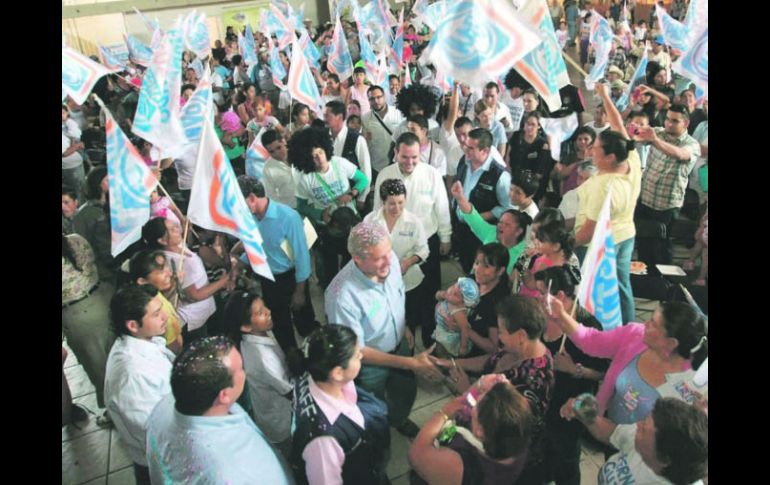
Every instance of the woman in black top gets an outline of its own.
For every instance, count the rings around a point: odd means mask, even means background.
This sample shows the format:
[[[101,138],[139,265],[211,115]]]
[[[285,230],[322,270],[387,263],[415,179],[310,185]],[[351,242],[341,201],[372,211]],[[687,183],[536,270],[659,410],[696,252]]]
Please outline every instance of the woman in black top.
[[[520,171],[527,170],[537,174],[539,178],[539,187],[533,197],[534,201],[538,202],[546,192],[550,174],[555,164],[550,154],[549,146],[545,137],[541,134],[540,115],[537,111],[525,115],[522,121],[522,129],[514,133],[509,140],[508,163],[511,173],[514,174]]]
[[[580,438],[583,429],[573,421],[567,421],[558,415],[560,408],[571,398],[584,393],[595,394],[600,380],[609,366],[609,360],[590,357],[578,349],[550,318],[542,339],[554,358],[555,380],[552,397],[546,416],[546,469],[552,473],[548,480],[555,481],[557,485],[579,485],[581,481],[580,474],[580,455],[581,451]],[[575,290],[580,278],[579,272],[567,265],[550,267],[535,274],[536,285],[542,296],[541,300],[547,313],[549,288],[551,298],[559,299],[571,311],[575,304]],[[597,319],[579,305],[576,311],[576,319],[585,325],[598,329],[602,328]]]
[[[498,337],[497,318],[495,307],[498,301],[510,293],[509,280],[505,273],[509,262],[509,252],[503,245],[497,242],[493,242],[482,246],[478,249],[474,263],[473,277],[479,286],[481,297],[479,304],[470,310],[468,314],[468,322],[470,323],[469,338],[473,341],[474,345],[467,357],[471,357],[493,353],[498,349],[499,344]]]

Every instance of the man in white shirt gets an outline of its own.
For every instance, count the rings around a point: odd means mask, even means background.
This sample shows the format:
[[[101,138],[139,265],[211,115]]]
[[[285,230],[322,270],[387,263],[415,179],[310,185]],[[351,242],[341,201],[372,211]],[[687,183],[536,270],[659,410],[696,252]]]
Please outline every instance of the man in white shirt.
[[[463,83],[460,85],[459,114],[460,117],[467,117],[472,120],[474,114],[474,105],[481,98],[467,83]]]
[[[406,187],[406,209],[417,216],[421,221],[427,237],[430,253],[428,259],[420,265],[427,281],[431,283],[426,287],[426,301],[423,308],[422,329],[423,342],[427,349],[433,341],[431,324],[434,320],[433,311],[435,304],[433,296],[439,288],[441,280],[440,255],[447,255],[451,247],[451,224],[448,198],[445,185],[440,173],[433,167],[420,161],[420,145],[418,137],[411,133],[403,133],[396,142],[396,163],[384,168],[378,177],[374,193],[378,194],[383,181],[393,178],[403,180]],[[376,211],[383,205],[380,197],[374,197],[374,210]]]
[[[436,142],[432,141],[428,138],[428,121],[424,116],[420,115],[407,117],[407,129],[418,137],[420,144],[420,161],[437,169],[443,178],[447,176],[447,166],[446,155],[440,146]]]
[[[330,130],[333,142],[334,156],[339,156],[346,159],[358,167],[368,180],[371,180],[371,161],[368,146],[364,137],[349,131],[345,123],[346,115],[346,109],[344,104],[339,101],[332,101],[326,104],[324,115],[326,123]],[[359,210],[363,209],[364,203],[369,192],[369,188],[358,195],[356,205]]]
[[[377,174],[393,161],[387,157],[392,141],[392,135],[397,126],[405,120],[402,113],[386,102],[384,90],[380,87],[375,85],[368,88],[368,97],[371,110],[362,117],[363,132],[368,144],[372,167],[373,178],[372,183],[376,182]]]
[[[493,112],[494,119],[501,122],[506,132],[509,133],[513,131],[513,125],[510,112],[508,108],[505,104],[499,102],[499,86],[493,82],[489,82],[485,87],[483,95],[484,102]]]
[[[510,135],[520,129],[521,122],[524,112],[523,97],[523,93],[526,86],[521,85],[525,82],[519,73],[512,68],[506,76],[505,81],[506,91],[500,95],[499,101],[507,107],[511,116],[511,127],[506,129],[506,133]]]
[[[168,316],[162,311],[162,303],[157,289],[152,285],[128,286],[118,291],[113,297],[110,305],[113,328],[119,337],[114,343],[107,360],[105,383],[105,401],[110,417],[126,447],[126,451],[134,464],[135,479],[138,485],[150,484],[148,464],[145,452],[145,439],[146,423],[155,405],[165,396],[171,392],[170,381],[172,365],[175,355],[165,347],[164,335]]]
[[[286,142],[277,130],[267,130],[262,136],[261,140],[262,144],[270,155],[264,166],[262,181],[265,187],[266,195],[269,199],[276,200],[292,208],[296,209],[296,198],[295,191],[296,187],[295,174],[295,169],[288,163],[288,154]]]

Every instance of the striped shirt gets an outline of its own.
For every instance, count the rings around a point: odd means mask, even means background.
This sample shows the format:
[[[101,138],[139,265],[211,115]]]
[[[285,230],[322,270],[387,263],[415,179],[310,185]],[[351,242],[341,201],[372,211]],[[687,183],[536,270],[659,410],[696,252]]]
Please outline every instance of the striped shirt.
[[[641,200],[642,204],[652,209],[660,211],[682,207],[689,176],[700,154],[700,144],[685,131],[681,136],[677,137],[666,134],[664,128],[655,128],[655,132],[662,141],[687,150],[691,156],[686,160],[679,160],[664,153],[655,147],[651,147],[647,159],[647,166],[642,179]]]

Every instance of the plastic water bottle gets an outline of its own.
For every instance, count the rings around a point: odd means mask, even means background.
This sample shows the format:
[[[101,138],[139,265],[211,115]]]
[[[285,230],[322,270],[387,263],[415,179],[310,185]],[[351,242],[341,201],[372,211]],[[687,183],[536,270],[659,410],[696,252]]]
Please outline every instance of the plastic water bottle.
[[[573,407],[576,414],[582,421],[593,422],[599,414],[599,407],[595,396],[589,393],[585,393],[578,396],[575,400]]]

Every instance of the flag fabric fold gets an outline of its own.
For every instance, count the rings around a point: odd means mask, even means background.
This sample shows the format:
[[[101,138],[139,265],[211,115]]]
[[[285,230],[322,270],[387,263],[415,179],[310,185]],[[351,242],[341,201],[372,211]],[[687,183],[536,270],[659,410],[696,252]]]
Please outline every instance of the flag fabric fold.
[[[530,0],[518,11],[524,16],[529,18],[532,25],[536,26],[543,42],[521,59],[514,67],[537,91],[541,95],[551,111],[555,111],[561,108],[561,98],[559,94],[559,88],[570,84],[566,66],[554,30],[548,7],[545,0]]]
[[[137,150],[131,143],[107,109],[103,106],[106,116],[105,128],[106,132],[107,163],[111,228],[111,255],[117,256],[140,238],[142,226],[150,219],[150,195],[157,185],[157,180]]]
[[[702,96],[708,97],[708,27],[694,41],[687,51],[676,61],[672,65],[673,70],[692,80],[702,91]]]
[[[330,50],[328,56],[327,63],[327,67],[329,71],[338,75],[342,82],[353,75],[353,65],[345,34],[342,28],[340,18],[337,16]]]
[[[549,138],[551,156],[555,161],[560,161],[561,146],[563,142],[571,137],[578,128],[578,118],[576,112],[569,115],[570,116],[559,118],[541,118],[540,123],[544,131]]]
[[[646,69],[648,61],[647,51],[646,48],[638,63],[633,75],[621,96],[615,104],[619,111],[623,111],[627,108],[630,101],[631,92],[640,84],[645,82],[646,74]]]
[[[147,67],[149,66],[152,60],[153,50],[148,47],[131,35],[125,35],[126,44],[129,52],[129,60],[134,63]]]
[[[508,72],[513,65],[542,42],[540,35],[528,25],[510,4],[504,2],[459,0],[451,4],[438,26],[428,47],[428,59],[439,69],[459,82],[477,85],[494,80]]]
[[[165,33],[163,40],[153,53],[152,60],[144,76],[132,127],[133,133],[143,138],[166,153],[176,154],[186,140],[180,118],[180,108],[179,97],[181,90],[181,61],[183,49],[183,41],[179,29],[172,29]]]
[[[297,101],[306,105],[312,110],[321,118],[323,117],[323,109],[320,102],[320,94],[315,80],[311,72],[307,61],[296,39],[292,47],[291,62],[288,80],[288,89],[291,96]]]
[[[262,245],[262,238],[253,215],[250,211],[239,188],[235,174],[221,144],[214,131],[213,123],[208,122],[204,124],[191,191],[187,215],[191,222],[210,230],[226,233],[240,239],[243,243],[250,265],[255,272],[273,281],[275,280],[267,263],[267,258]]]
[[[676,49],[684,51],[688,46],[688,31],[686,26],[669,15],[664,8],[659,5],[655,5],[656,13],[658,19],[662,35],[666,44]]]
[[[270,52],[269,62],[271,70],[273,84],[281,90],[285,90],[284,80],[287,74],[282,62],[281,61],[278,49],[273,43],[271,37],[267,35],[268,48]]]
[[[617,277],[615,244],[612,236],[610,215],[611,191],[610,186],[597,221],[593,236],[585,256],[581,270],[581,280],[577,296],[580,303],[586,310],[597,318],[606,332],[621,325],[622,321],[619,290]]]
[[[117,71],[117,69],[111,69],[104,65],[97,63],[69,47],[64,47],[62,50],[62,88],[63,98],[68,94],[77,104],[83,104],[86,100],[97,81],[103,76]]]
[[[404,35],[403,19],[404,11],[403,6],[400,13],[396,32],[389,54],[389,70],[391,74],[396,74],[400,73],[403,65]]]
[[[591,70],[585,80],[586,88],[590,91],[594,90],[595,83],[603,78],[609,61],[609,54],[612,47],[612,43],[614,35],[610,26],[606,19],[593,9],[591,18],[595,19],[592,24],[591,36],[589,40],[594,49],[595,55],[595,60]]]
[[[99,51],[101,60],[103,65],[107,68],[111,70],[119,71],[126,70],[127,66],[119,59],[108,49],[101,45],[99,45]]]
[[[199,14],[194,10],[184,18],[181,25],[185,48],[193,52],[199,58],[204,58],[211,54],[211,49],[208,28],[206,24],[206,15],[202,12]]]

